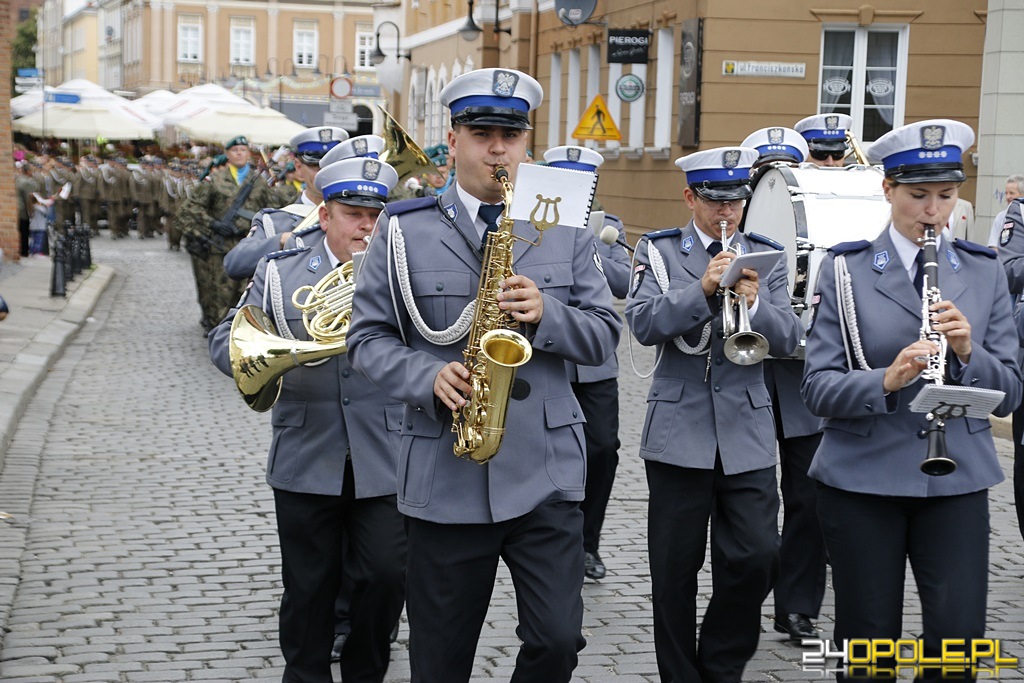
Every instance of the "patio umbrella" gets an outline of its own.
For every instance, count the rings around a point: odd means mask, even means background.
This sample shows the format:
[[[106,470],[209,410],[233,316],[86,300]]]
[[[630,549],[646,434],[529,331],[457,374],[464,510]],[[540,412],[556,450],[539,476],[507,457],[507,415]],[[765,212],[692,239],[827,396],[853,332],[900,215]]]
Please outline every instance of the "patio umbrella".
[[[192,141],[197,141],[222,144],[229,139],[237,135],[245,135],[252,143],[268,145],[286,145],[293,136],[303,131],[305,127],[292,121],[278,111],[268,108],[258,109],[254,108],[246,109],[240,108],[206,112],[175,124],[176,129],[189,136]]]
[[[94,105],[70,105],[56,104],[47,106],[44,111],[39,111],[14,121],[12,125],[13,130],[37,137],[47,136],[71,139],[92,139],[102,137],[113,140],[153,139],[153,130],[141,117],[133,116],[131,110],[102,108]],[[45,131],[43,128],[45,116]]]

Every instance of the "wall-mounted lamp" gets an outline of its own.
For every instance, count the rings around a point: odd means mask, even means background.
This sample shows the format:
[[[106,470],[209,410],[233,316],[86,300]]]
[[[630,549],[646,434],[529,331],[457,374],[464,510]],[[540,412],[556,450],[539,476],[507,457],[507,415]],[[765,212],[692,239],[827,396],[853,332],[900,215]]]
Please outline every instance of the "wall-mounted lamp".
[[[459,29],[459,33],[465,40],[470,41],[475,40],[482,33],[482,29],[475,21],[473,16],[474,4],[474,0],[468,0],[468,11],[466,23]],[[498,0],[494,0],[495,13],[494,17],[493,30],[493,34],[504,33],[511,35],[512,31],[510,27],[501,28],[499,24],[499,4]]]
[[[400,47],[400,29],[393,21],[383,21],[377,28],[375,36],[375,47],[369,56],[370,61],[375,65],[381,64],[384,60],[386,56],[381,48],[380,39],[380,31],[383,26],[390,25],[395,28],[396,34],[396,58],[400,60],[403,58],[411,61],[411,56],[410,52],[402,53]]]

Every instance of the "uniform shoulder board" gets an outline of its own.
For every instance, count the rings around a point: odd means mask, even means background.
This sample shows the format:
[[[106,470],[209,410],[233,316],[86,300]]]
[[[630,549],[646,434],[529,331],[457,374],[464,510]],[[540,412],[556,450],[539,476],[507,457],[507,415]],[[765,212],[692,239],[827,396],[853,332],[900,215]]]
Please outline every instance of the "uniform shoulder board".
[[[768,237],[758,233],[750,232],[751,233],[746,233],[747,237],[752,240],[769,246],[777,250],[782,251],[784,250],[784,246],[776,241]]]
[[[293,237],[300,237],[322,230],[318,221],[314,223],[299,230],[295,231],[292,234]]]
[[[994,259],[997,257],[996,252],[989,248],[980,244],[960,239],[955,239],[953,242],[955,246],[967,252],[982,255]]]
[[[681,234],[681,229],[677,227],[675,228],[669,228],[651,232],[644,234],[642,237],[652,240],[665,237],[677,236],[677,235]]]
[[[871,243],[867,240],[859,240],[857,241],[844,242],[835,245],[829,248],[829,252],[835,255],[839,255],[859,251],[869,247]]]
[[[385,206],[389,216],[395,216],[431,207],[437,206],[437,199],[434,197],[422,197],[390,202]]]
[[[307,247],[298,247],[276,251],[268,254],[264,257],[269,261],[301,253],[311,250],[311,247],[305,246]]]
[[[621,218],[616,215],[611,214],[607,212],[606,211],[605,216],[606,219],[621,222]]]

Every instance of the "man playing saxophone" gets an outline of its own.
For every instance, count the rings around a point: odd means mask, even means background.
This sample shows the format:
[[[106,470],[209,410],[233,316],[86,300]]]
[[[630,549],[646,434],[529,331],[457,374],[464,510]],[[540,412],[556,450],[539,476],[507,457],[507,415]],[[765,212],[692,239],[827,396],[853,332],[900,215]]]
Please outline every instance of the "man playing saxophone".
[[[342,682],[382,682],[388,667],[391,631],[400,616],[404,597],[405,535],[401,516],[396,509],[396,458],[403,408],[353,370],[345,355],[336,355],[319,364],[297,368],[283,375],[280,398],[272,409],[273,436],[267,467],[267,483],[273,488],[282,562],[283,593],[279,619],[279,637],[285,661],[284,682],[330,683],[335,601],[343,573],[351,578],[350,633],[340,657]],[[375,159],[354,158],[328,165],[315,176],[316,187],[326,200],[319,210],[320,225],[326,236],[315,245],[271,253],[259,262],[251,285],[236,306],[208,337],[211,357],[220,370],[230,375],[229,336],[236,310],[249,303],[262,308],[276,325],[278,334],[290,339],[309,340],[301,312],[292,304],[294,292],[304,286],[314,286],[361,251],[388,194],[398,179],[392,167]]]
[[[480,273],[496,264],[482,264],[486,231],[510,226],[500,217],[503,185],[494,179],[506,173],[513,184],[526,155],[530,111],[539,105],[543,90],[534,78],[516,71],[490,68],[471,71],[451,81],[441,93],[441,102],[452,110],[448,146],[458,168],[457,182],[440,196],[390,203],[382,214],[357,283],[348,353],[355,367],[397,400],[406,402],[399,462],[399,509],[406,515],[409,540],[408,600],[412,680],[423,683],[468,681],[500,558],[506,562],[516,587],[520,621],[516,634],[522,642],[513,681],[569,682],[585,639],[581,636],[583,561],[581,500],[584,494],[585,454],[582,410],[572,393],[564,362],[598,365],[613,353],[621,330],[607,285],[594,258],[593,233],[561,227],[546,230],[541,245],[533,224],[515,221],[511,263],[515,274],[482,284]],[[532,346],[532,359],[519,367],[508,396],[504,438],[492,460],[482,464],[454,455],[453,410],[465,407],[470,386],[462,351],[479,330],[472,329],[474,296],[505,313]]]

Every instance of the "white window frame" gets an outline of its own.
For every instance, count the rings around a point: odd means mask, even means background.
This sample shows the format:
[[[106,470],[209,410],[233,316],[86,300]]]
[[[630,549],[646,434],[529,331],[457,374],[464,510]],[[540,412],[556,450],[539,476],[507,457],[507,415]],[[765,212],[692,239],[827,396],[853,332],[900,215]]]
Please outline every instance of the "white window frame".
[[[550,83],[548,101],[549,105],[548,148],[556,147],[561,145],[559,140],[561,117],[562,93],[562,53],[551,53]]]
[[[907,81],[907,68],[909,48],[909,25],[893,24],[874,24],[866,27],[850,24],[825,24],[822,28],[819,56],[819,80],[817,94],[817,109],[819,113],[831,113],[822,111],[822,92],[824,77],[825,37],[827,32],[834,31],[854,32],[854,53],[851,92],[850,114],[853,119],[852,133],[863,143],[874,142],[863,138],[864,113],[866,104],[867,60],[867,51],[868,37],[870,33],[894,33],[898,34],[896,73],[897,82],[895,91],[892,128],[894,129],[904,125]]]
[[[255,19],[251,17],[230,17],[230,65],[251,66],[255,64]]]
[[[201,15],[179,14],[177,22],[177,32],[178,36],[177,47],[177,61],[184,63],[201,63],[203,59],[203,27]]]
[[[356,27],[355,42],[356,47],[355,60],[355,68],[357,72],[362,71],[375,71],[376,67],[370,59],[370,54],[373,52],[375,44],[375,34],[372,24],[359,23]]]
[[[319,37],[316,22],[304,20],[296,20],[293,27],[293,59],[296,69],[307,69],[312,70],[316,68],[319,51],[318,47]],[[304,60],[307,55],[309,60]],[[312,52],[307,51],[310,47]],[[306,44],[312,42],[311,46]]]

